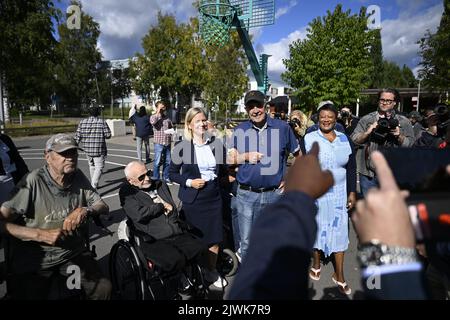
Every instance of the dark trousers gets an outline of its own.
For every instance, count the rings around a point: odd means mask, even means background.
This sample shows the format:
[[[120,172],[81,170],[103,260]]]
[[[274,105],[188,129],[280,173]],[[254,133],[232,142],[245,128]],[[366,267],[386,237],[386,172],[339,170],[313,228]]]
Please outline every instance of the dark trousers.
[[[25,300],[66,299],[76,295],[76,288],[73,288],[73,284],[77,281],[73,278],[74,282],[71,282],[71,276],[75,275],[71,266],[79,267],[80,273],[80,283],[83,294],[88,300],[106,300],[110,298],[112,285],[109,280],[103,275],[97,262],[92,256],[90,252],[85,252],[65,263],[52,268],[38,271],[33,273],[17,274],[12,274],[8,282],[8,291],[12,299]]]
[[[178,235],[169,238],[153,241],[155,242],[143,242],[140,246],[146,258],[152,262],[160,269],[166,272],[171,272],[183,269],[187,262],[199,257],[199,255],[207,249],[201,241],[191,234],[185,232],[184,234]]]

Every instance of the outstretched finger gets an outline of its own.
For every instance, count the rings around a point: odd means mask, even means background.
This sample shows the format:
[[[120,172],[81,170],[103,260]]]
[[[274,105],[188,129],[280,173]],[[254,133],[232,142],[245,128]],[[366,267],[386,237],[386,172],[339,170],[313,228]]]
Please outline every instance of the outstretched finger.
[[[314,142],[308,154],[313,155],[313,156],[318,157],[319,151],[319,144],[316,142]]]
[[[398,187],[394,177],[390,168],[387,162],[382,153],[378,151],[374,151],[371,155],[372,160],[374,164],[381,190],[398,190]]]

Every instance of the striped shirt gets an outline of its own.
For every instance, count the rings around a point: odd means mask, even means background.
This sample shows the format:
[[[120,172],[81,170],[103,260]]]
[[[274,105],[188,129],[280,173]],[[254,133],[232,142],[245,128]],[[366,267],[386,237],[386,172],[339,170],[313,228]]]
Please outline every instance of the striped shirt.
[[[111,132],[109,127],[106,122],[102,119],[92,116],[83,120],[79,124],[77,130],[75,134],[75,139],[79,144],[82,143],[82,147],[88,156],[93,157],[98,157],[102,155],[107,155],[107,150],[106,143],[105,139],[111,138]]]
[[[155,114],[150,117],[150,122],[153,126],[154,130],[154,143],[157,144],[165,145],[166,146],[171,144],[172,139],[172,135],[164,133],[164,131],[169,129],[173,127],[171,120],[165,115],[161,117],[161,114]]]

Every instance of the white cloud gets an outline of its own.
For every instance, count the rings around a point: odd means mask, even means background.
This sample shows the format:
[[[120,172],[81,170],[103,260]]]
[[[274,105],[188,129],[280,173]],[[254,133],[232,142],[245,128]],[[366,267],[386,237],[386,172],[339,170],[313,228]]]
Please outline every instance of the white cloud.
[[[421,11],[413,15],[409,12],[401,12],[398,18],[394,20],[386,20],[382,21],[382,28],[381,32],[384,57],[401,65],[406,64],[414,67],[419,61],[418,56],[419,46],[417,42],[425,33],[428,28],[431,32],[435,32],[440,21],[443,10],[442,4],[431,7],[425,11]],[[399,3],[405,0],[398,0]]]
[[[283,63],[283,59],[289,58],[289,45],[293,42],[300,39],[305,39],[307,33],[306,28],[306,26],[302,28],[291,33],[286,37],[275,43],[262,44],[260,52],[271,55],[268,61],[268,68],[269,76],[271,81],[280,81],[280,77],[281,73],[285,71],[285,67]]]
[[[112,59],[125,58],[129,57],[141,49],[141,40],[147,32],[152,24],[156,23],[158,11],[175,15],[181,21],[187,21],[189,17],[197,15],[196,9],[192,6],[193,0],[134,0],[130,1],[116,0],[82,0],[83,10],[92,16],[100,24],[101,33],[99,44],[104,59]]]
[[[293,8],[298,4],[297,0],[291,0],[287,6],[277,9],[275,15],[275,19],[277,19],[279,18],[290,11]]]

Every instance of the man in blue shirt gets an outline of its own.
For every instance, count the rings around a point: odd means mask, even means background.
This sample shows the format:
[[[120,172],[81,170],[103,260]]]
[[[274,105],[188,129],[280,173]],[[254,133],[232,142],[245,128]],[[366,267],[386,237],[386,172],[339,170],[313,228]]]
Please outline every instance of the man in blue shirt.
[[[241,248],[242,258],[246,255],[251,227],[261,210],[269,204],[275,202],[282,193],[284,184],[283,177],[286,171],[286,161],[290,153],[298,155],[300,149],[293,132],[286,122],[268,117],[264,109],[265,101],[264,94],[259,91],[250,91],[245,95],[244,102],[250,120],[240,124],[235,130],[232,139],[232,147],[228,152],[228,163],[239,165],[237,176],[238,186],[236,202],[241,242]]]

